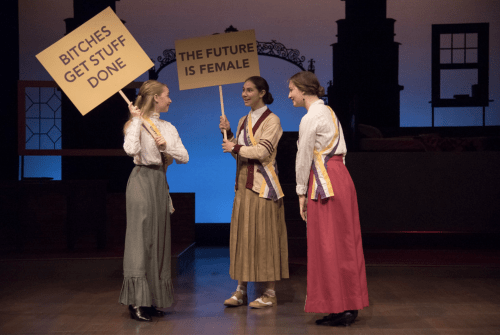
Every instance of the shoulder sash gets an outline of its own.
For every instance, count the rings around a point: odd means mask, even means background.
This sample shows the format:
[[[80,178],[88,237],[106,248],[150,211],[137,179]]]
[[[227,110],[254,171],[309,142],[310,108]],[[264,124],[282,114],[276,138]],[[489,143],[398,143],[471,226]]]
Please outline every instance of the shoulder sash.
[[[318,199],[320,196],[322,199],[334,196],[332,185],[327,170],[327,161],[334,155],[339,144],[339,130],[338,119],[336,123],[335,115],[330,106],[327,106],[330,110],[335,128],[335,132],[332,141],[323,149],[319,151],[314,148],[313,157],[313,162],[312,167],[314,176],[311,194],[311,199]]]

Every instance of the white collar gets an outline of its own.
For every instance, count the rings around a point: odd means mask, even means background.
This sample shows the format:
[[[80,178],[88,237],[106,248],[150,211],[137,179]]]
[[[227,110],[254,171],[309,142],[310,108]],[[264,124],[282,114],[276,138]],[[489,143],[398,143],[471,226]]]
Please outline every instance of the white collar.
[[[252,118],[252,122],[255,123],[262,115],[268,108],[267,105],[264,105],[264,106],[256,110],[252,111],[250,111],[251,117]]]
[[[322,100],[321,98],[317,100],[310,105],[308,111],[309,112],[313,106],[318,105],[322,105],[326,104],[324,102],[324,100]]]
[[[311,104],[311,106],[314,105],[319,104],[324,105],[324,103],[325,105],[324,100],[322,100],[321,98]]]

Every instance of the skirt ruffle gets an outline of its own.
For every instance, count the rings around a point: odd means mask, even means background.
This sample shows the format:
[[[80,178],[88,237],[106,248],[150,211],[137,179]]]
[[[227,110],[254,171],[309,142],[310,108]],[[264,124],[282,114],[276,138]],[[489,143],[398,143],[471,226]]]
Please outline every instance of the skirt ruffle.
[[[170,278],[166,279],[160,279],[159,286],[158,285],[159,292],[157,298],[156,295],[153,303],[156,307],[163,308],[170,307],[174,301],[173,296],[174,298],[174,293],[172,280]]]
[[[152,297],[146,277],[130,277],[124,279],[121,289],[119,303],[126,305],[147,306],[151,306],[152,302]]]
[[[127,205],[127,226],[123,266],[124,272],[124,279],[121,293],[119,298],[119,302],[126,305],[145,306],[155,305],[161,308],[169,307],[173,302],[173,290],[171,276],[171,246],[169,204],[169,192],[164,173],[162,167],[136,166],[132,172],[128,182],[126,195]]]

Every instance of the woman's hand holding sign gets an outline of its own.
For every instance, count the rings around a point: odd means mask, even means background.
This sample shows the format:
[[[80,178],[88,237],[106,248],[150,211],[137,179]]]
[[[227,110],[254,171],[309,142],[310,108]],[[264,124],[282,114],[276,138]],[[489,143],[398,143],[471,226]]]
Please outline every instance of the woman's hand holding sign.
[[[223,142],[222,146],[224,154],[225,153],[232,152],[233,149],[235,145],[233,142],[224,139]]]
[[[132,102],[130,102],[128,106],[130,112],[133,117],[138,117],[142,118],[143,113],[141,111],[138,107],[134,106]]]
[[[166,149],[166,141],[163,136],[156,136],[155,132],[152,129],[150,131],[147,127],[146,129],[151,133],[153,131],[153,136],[157,146],[160,151],[165,151]],[[131,101],[128,106],[130,112],[133,117],[140,117],[142,120],[143,113],[136,105],[135,107]]]
[[[220,118],[220,122],[219,127],[222,133],[224,130],[228,132],[230,131],[230,124],[225,115],[221,115]],[[223,152],[228,153],[226,152],[231,152],[233,148],[235,145],[234,143],[226,139],[224,139],[222,144]]]
[[[155,140],[157,146],[160,151],[165,151],[166,149],[166,141],[163,136],[159,135],[161,136],[156,137]]]
[[[220,122],[219,127],[221,131],[222,134],[223,130],[230,131],[230,124],[225,115],[221,115],[220,118]]]

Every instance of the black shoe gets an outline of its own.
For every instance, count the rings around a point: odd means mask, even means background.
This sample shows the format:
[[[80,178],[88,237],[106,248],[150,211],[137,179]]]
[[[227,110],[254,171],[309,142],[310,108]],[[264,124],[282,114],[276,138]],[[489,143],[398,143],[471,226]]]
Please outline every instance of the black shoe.
[[[358,315],[358,311],[356,310],[350,310],[344,312],[333,318],[328,321],[329,326],[349,326],[354,322]]]
[[[161,317],[165,316],[165,312],[160,310],[156,309],[156,307],[152,306],[150,307],[143,307],[143,308],[150,316]]]
[[[315,321],[318,325],[329,322],[332,320],[334,320],[344,313],[332,313],[326,316],[321,319],[319,319]]]
[[[151,322],[152,320],[150,315],[145,311],[144,307],[141,307],[135,308],[131,305],[129,305],[129,310],[131,319],[134,319],[138,321]]]

